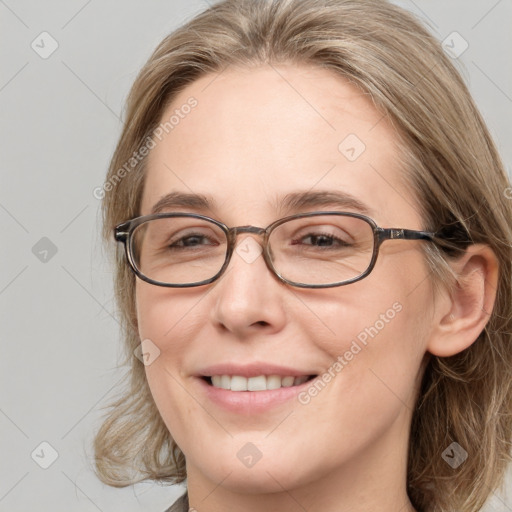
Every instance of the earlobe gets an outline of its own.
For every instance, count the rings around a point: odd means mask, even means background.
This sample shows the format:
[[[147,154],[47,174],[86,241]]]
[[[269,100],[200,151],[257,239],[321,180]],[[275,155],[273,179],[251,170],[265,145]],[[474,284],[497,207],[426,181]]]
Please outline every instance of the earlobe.
[[[457,276],[457,282],[453,289],[448,291],[438,303],[436,300],[436,309],[433,319],[434,323],[427,346],[427,350],[434,355],[441,357],[448,357],[456,354],[464,350],[474,343],[485,327],[489,319],[494,305],[498,283],[498,260],[490,247],[482,244],[476,244],[469,247],[463,256],[453,263],[452,267]]]

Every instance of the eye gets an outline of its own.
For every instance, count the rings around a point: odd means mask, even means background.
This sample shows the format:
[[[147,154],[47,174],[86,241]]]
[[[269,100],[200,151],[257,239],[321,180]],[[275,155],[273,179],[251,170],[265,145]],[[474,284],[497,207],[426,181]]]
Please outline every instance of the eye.
[[[169,248],[191,248],[199,246],[203,246],[207,245],[214,246],[219,245],[219,241],[211,237],[205,235],[201,233],[190,233],[185,235],[178,238],[175,236],[171,237],[174,239],[168,243]]]
[[[316,234],[309,234],[298,239],[291,240],[291,245],[296,245],[300,244],[313,246],[320,247],[332,247],[349,246],[350,244],[330,234],[314,233]]]
[[[309,248],[338,249],[353,246],[355,240],[347,231],[336,225],[327,225],[316,225],[304,226],[300,229],[290,234],[289,244],[293,246],[301,246],[305,248]]]

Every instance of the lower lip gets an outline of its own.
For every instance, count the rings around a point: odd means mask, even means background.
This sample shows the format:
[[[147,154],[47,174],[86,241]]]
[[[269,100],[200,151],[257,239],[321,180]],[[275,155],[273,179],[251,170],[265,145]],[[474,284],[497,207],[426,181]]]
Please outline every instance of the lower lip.
[[[198,378],[199,384],[209,400],[229,411],[241,414],[255,414],[265,412],[281,405],[295,398],[300,392],[308,387],[314,379],[305,382],[297,386],[283,387],[274,390],[254,391],[233,391],[215,387],[209,384],[203,378]]]

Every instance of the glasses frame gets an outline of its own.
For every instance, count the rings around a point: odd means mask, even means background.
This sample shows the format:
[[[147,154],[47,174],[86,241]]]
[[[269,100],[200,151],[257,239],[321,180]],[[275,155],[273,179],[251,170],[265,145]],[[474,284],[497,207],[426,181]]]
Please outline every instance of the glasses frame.
[[[263,237],[263,249],[262,254],[267,267],[280,281],[293,287],[314,289],[335,287],[347,285],[365,278],[370,274],[376,263],[381,244],[387,240],[423,240],[437,243],[438,234],[431,232],[407,229],[403,228],[380,228],[373,219],[358,213],[334,211],[316,211],[291,215],[275,221],[265,228],[247,225],[230,228],[221,222],[203,215],[194,213],[182,213],[166,212],[140,216],[124,222],[114,227],[114,237],[117,242],[123,243],[127,261],[132,270],[141,280],[154,285],[173,288],[188,288],[209,284],[220,278],[227,268],[234,252],[238,234],[248,233]],[[268,241],[272,231],[282,224],[292,220],[325,215],[353,217],[365,221],[372,229],[374,238],[372,258],[368,267],[362,274],[352,279],[330,284],[313,285],[291,281],[285,278],[274,268],[270,254]],[[228,244],[224,263],[220,269],[212,278],[198,282],[182,284],[173,284],[156,281],[147,277],[138,269],[133,257],[132,236],[135,229],[142,224],[155,219],[176,217],[187,217],[199,219],[211,222],[221,229],[225,233]]]

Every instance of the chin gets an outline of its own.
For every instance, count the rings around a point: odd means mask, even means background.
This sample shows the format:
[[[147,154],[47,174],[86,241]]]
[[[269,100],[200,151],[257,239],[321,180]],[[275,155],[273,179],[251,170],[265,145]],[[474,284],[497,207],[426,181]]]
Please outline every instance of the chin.
[[[315,479],[313,470],[306,470],[304,463],[300,463],[294,456],[289,457],[275,449],[266,459],[263,454],[259,460],[253,459],[251,467],[248,457],[246,465],[243,461],[245,455],[251,453],[251,448],[247,446],[245,450],[235,450],[232,455],[227,456],[229,450],[223,450],[222,453],[211,454],[208,460],[204,460],[204,456],[197,459],[197,464],[201,472],[210,480],[217,483],[222,481],[222,487],[234,493],[255,494],[263,494],[281,492],[285,489],[292,489],[302,486]],[[308,460],[306,456],[301,460]]]
[[[283,491],[283,488],[287,489],[294,488],[300,485],[299,479],[295,473],[293,468],[289,467],[278,467],[275,463],[271,463],[264,466],[249,468],[241,468],[236,465],[230,468],[231,473],[222,484],[224,488],[234,493],[251,494],[269,494]],[[218,482],[218,473],[214,473]]]

